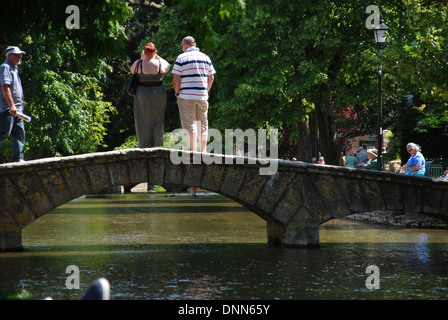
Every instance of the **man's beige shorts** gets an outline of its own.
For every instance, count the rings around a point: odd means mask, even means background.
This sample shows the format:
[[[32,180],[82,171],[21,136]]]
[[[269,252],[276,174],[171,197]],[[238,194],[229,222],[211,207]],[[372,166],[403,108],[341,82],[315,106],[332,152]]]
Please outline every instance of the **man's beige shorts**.
[[[181,123],[183,129],[190,133],[197,133],[200,125],[200,133],[207,133],[208,129],[208,117],[207,119],[208,112],[208,108],[209,104],[207,100],[201,100],[183,99],[177,98],[179,110]]]

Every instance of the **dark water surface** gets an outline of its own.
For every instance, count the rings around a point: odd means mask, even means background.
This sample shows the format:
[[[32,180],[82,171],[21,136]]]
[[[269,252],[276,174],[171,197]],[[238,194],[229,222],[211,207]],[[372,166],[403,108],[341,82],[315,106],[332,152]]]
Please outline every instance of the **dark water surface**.
[[[266,223],[253,213],[233,201],[214,193],[200,192],[196,198],[187,194],[153,193],[147,192],[83,197],[67,203],[35,221],[23,230],[24,253],[0,253],[0,288],[25,288],[37,298],[50,296],[54,299],[79,299],[93,280],[105,276],[111,284],[111,299],[149,300],[165,300],[196,299],[201,300],[264,299],[268,300],[329,299],[446,299],[448,295],[448,230],[402,229],[336,220],[330,221],[320,227],[321,246],[316,249],[281,249],[266,245]],[[66,273],[66,268],[72,265],[79,267],[80,289],[68,289],[65,282],[72,273]],[[379,289],[368,289],[366,283],[371,273],[366,273],[366,267],[376,265],[379,271]]]

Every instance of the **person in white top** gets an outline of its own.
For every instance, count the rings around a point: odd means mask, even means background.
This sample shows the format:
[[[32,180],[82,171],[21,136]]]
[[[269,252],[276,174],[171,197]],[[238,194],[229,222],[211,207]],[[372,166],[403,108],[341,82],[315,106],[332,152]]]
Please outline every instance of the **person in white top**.
[[[194,37],[188,36],[183,39],[182,46],[183,53],[178,56],[172,69],[174,90],[177,98],[182,128],[188,132],[191,151],[197,151],[197,143],[199,133],[200,135],[200,148],[201,152],[206,152],[207,139],[208,133],[208,93],[212,86],[214,79],[214,75],[216,72],[210,59],[207,55],[203,53],[196,47],[196,43]]]

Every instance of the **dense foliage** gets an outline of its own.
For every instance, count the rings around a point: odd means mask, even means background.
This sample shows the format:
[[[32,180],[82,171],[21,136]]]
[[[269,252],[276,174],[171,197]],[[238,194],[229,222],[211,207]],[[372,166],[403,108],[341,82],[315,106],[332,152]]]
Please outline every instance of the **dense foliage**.
[[[401,102],[390,107],[391,116],[389,120],[390,128],[396,135],[396,145],[402,147],[399,151],[403,160],[409,157],[404,147],[408,141],[412,141],[422,145],[423,153],[428,157],[447,157],[448,153],[448,72],[448,58],[446,51],[448,44],[448,6],[446,1],[404,1],[400,8],[400,21],[385,54],[385,61],[389,68],[391,90],[387,93],[391,97],[406,97]]]
[[[124,24],[125,18],[130,16],[131,12],[123,2],[117,1],[33,1],[8,1],[2,5],[0,16],[2,35],[1,44],[4,50],[7,45],[17,45],[27,52],[23,57],[19,70],[24,88],[25,96],[25,112],[34,119],[27,126],[26,158],[30,159],[59,154],[65,155],[97,151],[107,131],[105,126],[115,109],[110,102],[104,100],[103,89],[109,83],[105,73],[112,70],[105,58],[108,54],[119,55],[126,39]],[[80,10],[80,29],[68,29],[65,24],[70,14],[65,12],[68,5],[77,5]],[[6,144],[0,151],[5,154],[11,153]]]
[[[178,52],[176,45],[184,35],[191,34],[197,37],[199,46],[212,57],[217,73],[211,99],[210,122],[216,128],[278,128],[282,137],[281,154],[295,156],[307,162],[320,151],[325,155],[329,163],[337,164],[345,141],[358,135],[375,133],[378,92],[377,74],[380,55],[376,48],[372,31],[366,28],[366,21],[370,14],[365,12],[371,1],[354,0],[341,2],[325,1],[271,1],[255,0],[246,2],[245,10],[235,10],[230,19],[220,19],[216,5],[210,5],[208,10],[193,10],[188,1],[164,8],[157,22],[158,31],[153,37],[159,45],[166,47],[168,55],[173,59]],[[384,126],[393,130],[392,152],[396,154],[405,152],[404,145],[410,141],[419,142],[431,157],[447,154],[448,149],[433,148],[433,136],[447,142],[446,123],[446,56],[443,51],[446,46],[446,4],[423,1],[381,1],[376,2],[390,29],[387,47],[380,52],[383,69],[383,106]]]
[[[367,8],[372,2],[367,0],[329,1],[242,0],[122,1],[72,1],[42,0],[20,3],[8,0],[5,6],[22,16],[11,15],[2,10],[0,20],[4,34],[2,43],[19,45],[28,53],[20,69],[25,88],[27,106],[35,120],[28,126],[28,145],[34,156],[77,153],[116,148],[134,134],[132,98],[127,96],[124,89],[129,75],[129,66],[138,56],[145,42],[155,42],[160,54],[172,64],[181,50],[180,44],[184,36],[191,35],[195,37],[200,48],[211,57],[217,73],[210,99],[210,126],[217,129],[278,128],[281,140],[280,156],[291,155],[307,162],[320,151],[326,157],[327,163],[338,164],[340,152],[348,147],[347,142],[355,136],[375,132],[378,91],[378,62],[383,64],[383,104],[384,127],[392,130],[392,156],[408,157],[404,147],[410,141],[420,143],[426,156],[435,157],[448,155],[447,70],[448,12],[446,1],[409,0],[375,1],[390,30],[387,45],[379,56],[375,45],[372,31],[366,28]],[[169,72],[164,79],[169,93],[165,129],[174,130],[180,125]],[[67,30],[64,26],[66,17],[65,8],[70,4],[78,5],[81,12],[81,30]]]

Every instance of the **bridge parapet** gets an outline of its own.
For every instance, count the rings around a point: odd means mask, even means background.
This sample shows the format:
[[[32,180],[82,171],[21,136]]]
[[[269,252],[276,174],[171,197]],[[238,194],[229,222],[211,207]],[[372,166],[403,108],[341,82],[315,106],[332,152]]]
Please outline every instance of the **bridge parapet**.
[[[448,183],[421,177],[412,177],[394,173],[276,160],[277,171],[271,175],[260,175],[259,168],[270,164],[250,162],[248,158],[220,155],[214,155],[219,161],[209,164],[197,161],[199,154],[194,152],[186,152],[189,163],[174,164],[169,156],[172,150],[160,148],[146,149],[133,149],[30,161],[22,163],[0,165],[0,251],[22,250],[21,230],[36,219],[64,203],[84,195],[94,193],[113,186],[130,185],[146,182],[159,185],[180,185],[195,186],[219,193],[247,207],[266,221],[268,242],[279,246],[308,247],[319,245],[319,225],[333,218],[341,218],[354,213],[386,210],[404,213],[408,212],[426,214],[448,220]]]

